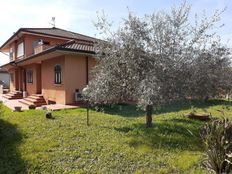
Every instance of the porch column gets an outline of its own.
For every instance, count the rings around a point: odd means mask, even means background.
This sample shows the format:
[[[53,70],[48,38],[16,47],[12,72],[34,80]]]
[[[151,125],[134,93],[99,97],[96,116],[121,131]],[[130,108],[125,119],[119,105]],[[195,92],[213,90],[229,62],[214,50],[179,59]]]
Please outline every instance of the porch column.
[[[27,90],[26,85],[26,69],[23,68],[22,71],[22,82],[23,86],[22,84],[23,91],[26,91]]]
[[[14,73],[15,79],[14,77],[14,82],[15,90],[18,91],[19,89],[19,71],[17,68]]]
[[[18,71],[18,83],[19,91],[22,91],[23,89],[22,81],[23,83],[22,74],[22,68],[19,68]]]

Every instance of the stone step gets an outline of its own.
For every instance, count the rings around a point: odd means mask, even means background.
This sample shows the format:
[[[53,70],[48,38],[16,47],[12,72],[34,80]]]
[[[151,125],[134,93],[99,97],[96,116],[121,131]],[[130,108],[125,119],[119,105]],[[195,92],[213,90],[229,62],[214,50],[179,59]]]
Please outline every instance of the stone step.
[[[29,106],[31,105],[35,105],[33,104],[35,103],[27,101],[23,99],[19,100],[19,102]]]
[[[7,99],[11,98],[11,96],[5,95],[2,96],[2,97]]]
[[[37,99],[31,98],[27,97],[29,98],[24,98],[24,100],[34,103],[45,103],[45,100],[43,99]]]
[[[19,102],[29,106],[32,105],[36,106],[34,107],[39,107],[43,105],[47,105],[46,104],[45,102],[33,102],[23,99],[21,100],[19,100]]]
[[[28,105],[28,106],[33,105],[37,107],[39,107],[43,105],[46,105],[46,101],[44,99],[42,95],[34,94],[32,95],[27,97],[19,101],[22,103]]]
[[[29,98],[39,100],[44,100],[43,96],[32,96],[34,95],[26,97]]]
[[[7,96],[21,96],[23,95],[17,94],[7,94]]]
[[[41,94],[32,94],[31,96],[43,97],[43,95]]]
[[[13,99],[21,99],[23,97],[19,95],[3,95],[3,97],[10,100]]]
[[[10,92],[7,94],[11,94],[16,95],[17,94],[22,95],[22,92],[17,91],[19,92],[12,91],[14,92]]]

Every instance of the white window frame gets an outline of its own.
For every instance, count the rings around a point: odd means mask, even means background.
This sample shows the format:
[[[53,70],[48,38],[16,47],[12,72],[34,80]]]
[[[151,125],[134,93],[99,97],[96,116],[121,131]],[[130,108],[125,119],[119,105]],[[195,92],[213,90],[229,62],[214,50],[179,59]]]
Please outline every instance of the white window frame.
[[[62,84],[62,80],[61,76],[62,68],[60,64],[56,64],[58,65],[55,65],[54,69],[54,73],[55,77],[54,82],[56,84]]]
[[[24,42],[22,42],[18,44],[17,49],[17,58],[24,56]]]
[[[26,79],[27,77],[27,83],[33,83],[33,71],[31,70],[27,70]]]
[[[12,46],[9,50],[9,56],[11,62],[13,59],[13,49]]]

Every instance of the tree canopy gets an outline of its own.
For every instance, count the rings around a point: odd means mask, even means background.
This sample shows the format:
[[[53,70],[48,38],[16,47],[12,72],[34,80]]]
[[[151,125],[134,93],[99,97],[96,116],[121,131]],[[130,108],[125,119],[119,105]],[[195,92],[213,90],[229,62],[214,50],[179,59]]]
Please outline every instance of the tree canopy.
[[[92,72],[93,78],[89,84],[85,94],[93,103],[116,103],[121,102],[136,101],[139,106],[145,106],[147,110],[147,126],[151,127],[151,114],[152,106],[156,106],[173,101],[189,98],[199,98],[203,99],[216,96],[231,88],[231,81],[228,76],[231,70],[230,65],[230,52],[226,45],[222,43],[220,37],[217,33],[217,28],[220,27],[220,16],[224,10],[218,10],[209,18],[204,15],[201,17],[195,14],[194,22],[190,17],[190,11],[191,7],[185,1],[178,7],[173,7],[169,12],[165,11],[160,11],[145,15],[144,17],[139,17],[130,12],[127,17],[115,32],[113,31],[111,25],[103,14],[95,25],[99,32],[104,35],[103,39],[96,44],[96,56],[98,63]]]

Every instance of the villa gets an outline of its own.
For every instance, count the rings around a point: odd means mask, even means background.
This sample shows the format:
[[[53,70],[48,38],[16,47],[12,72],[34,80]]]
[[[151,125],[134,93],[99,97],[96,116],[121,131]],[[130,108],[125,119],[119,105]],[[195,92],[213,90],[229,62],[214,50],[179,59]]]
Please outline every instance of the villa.
[[[90,70],[96,65],[96,61],[94,58],[94,47],[93,45],[96,39],[91,37],[76,33],[53,27],[54,28],[21,28],[16,32],[0,47],[0,51],[9,54],[10,62],[0,67],[7,70],[10,75],[10,92],[4,96],[9,99],[21,99],[20,102],[29,105],[41,106],[47,104],[71,104],[75,103],[75,92],[80,91],[87,85],[90,78]]]

